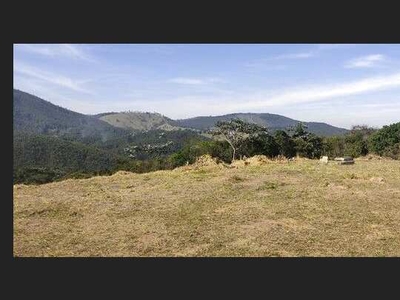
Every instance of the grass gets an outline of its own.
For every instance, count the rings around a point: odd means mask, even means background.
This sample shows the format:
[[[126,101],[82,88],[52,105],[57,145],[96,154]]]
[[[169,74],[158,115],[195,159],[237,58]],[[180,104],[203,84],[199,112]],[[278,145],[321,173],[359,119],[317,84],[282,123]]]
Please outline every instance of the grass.
[[[295,162],[245,166],[237,168],[203,168],[195,170],[181,169],[143,174],[120,172],[111,176],[102,176],[85,179],[73,179],[36,186],[14,185],[14,256],[21,256],[186,256],[400,256],[400,161],[384,160],[357,160],[354,165],[321,164],[312,160],[300,160]]]

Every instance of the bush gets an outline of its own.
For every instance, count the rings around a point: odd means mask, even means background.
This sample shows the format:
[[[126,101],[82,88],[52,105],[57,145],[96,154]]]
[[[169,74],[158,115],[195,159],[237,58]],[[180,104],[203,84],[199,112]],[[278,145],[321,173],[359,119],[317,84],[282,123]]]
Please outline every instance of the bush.
[[[274,136],[275,142],[277,146],[279,156],[280,155],[282,155],[288,158],[294,157],[296,155],[295,144],[291,137],[284,131],[282,130],[277,130]]]
[[[54,169],[34,167],[29,167],[25,168],[14,169],[13,179],[13,183],[16,184],[22,183],[25,184],[42,184],[51,182],[60,178],[66,174],[61,171]]]
[[[387,151],[391,152],[392,151],[396,151],[396,144],[400,143],[400,122],[387,126],[385,126],[381,129],[370,136],[368,140],[368,145],[371,151],[379,155],[384,155]]]
[[[382,155],[383,156],[389,157],[393,159],[400,160],[400,143],[397,143],[397,144],[390,146],[387,147],[383,150]]]

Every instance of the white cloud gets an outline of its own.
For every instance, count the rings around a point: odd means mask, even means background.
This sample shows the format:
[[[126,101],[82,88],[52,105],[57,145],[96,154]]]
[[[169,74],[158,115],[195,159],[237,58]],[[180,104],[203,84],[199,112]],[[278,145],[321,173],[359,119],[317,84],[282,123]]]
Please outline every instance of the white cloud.
[[[204,80],[193,78],[189,78],[177,77],[179,78],[175,78],[168,80],[168,82],[180,84],[191,85],[200,85],[205,84]]]
[[[295,110],[300,110],[303,108],[302,104],[319,102],[332,99],[332,103],[339,102],[343,97],[354,96],[367,93],[397,88],[400,88],[400,73],[389,75],[362,79],[351,82],[305,86],[294,88],[290,88],[273,92],[262,90],[248,94],[241,93],[225,94],[221,93],[217,95],[208,97],[197,95],[192,95],[176,97],[172,97],[152,103],[152,109],[173,118],[180,118],[191,117],[201,115],[214,115],[238,112],[263,112]],[[150,102],[142,102],[143,107]],[[176,107],[181,107],[177,111]]]
[[[78,112],[91,114],[110,111],[152,111],[161,113],[171,118],[184,118],[205,115],[219,115],[238,112],[266,112],[279,114],[303,121],[316,121],[325,122],[337,126],[349,128],[355,124],[364,124],[380,126],[398,121],[400,110],[399,102],[390,99],[386,102],[360,102],[358,95],[365,94],[369,101],[376,99],[367,93],[397,88],[400,88],[400,72],[392,75],[366,78],[358,80],[333,84],[325,84],[292,88],[270,92],[263,90],[248,93],[231,91],[227,93],[220,92],[207,96],[196,93],[178,96],[170,95],[154,98],[146,93],[138,94],[133,97],[117,97],[112,101],[100,95],[95,100],[91,97],[77,94],[60,93],[56,85],[42,85],[50,91],[42,90],[40,94],[43,98]],[[26,76],[25,81],[30,83],[34,82],[28,91],[32,91],[38,81],[39,85],[46,82],[37,79],[33,80]],[[81,88],[80,84],[75,82],[72,86]],[[24,90],[22,85],[17,83],[16,87]],[[64,99],[60,96],[65,95],[69,99]],[[343,110],[344,105],[350,109]],[[56,81],[65,83],[70,81]],[[54,94],[48,92],[53,90]]]
[[[286,66],[280,65],[276,65],[270,64],[276,61],[285,60],[307,59],[313,57],[317,55],[318,51],[309,51],[307,52],[289,53],[273,56],[274,57],[263,58],[256,60],[244,63],[243,66],[250,68],[261,68],[264,70],[281,70],[286,69]]]
[[[194,78],[180,77],[176,77],[178,78],[173,78],[168,80],[168,82],[186,85],[201,85],[217,83],[222,83],[226,82],[224,79],[216,77],[200,78]]]
[[[317,54],[316,53],[315,51],[310,51],[308,52],[292,53],[279,55],[272,58],[273,60],[288,59],[304,59],[313,57]]]
[[[81,60],[94,62],[94,59],[87,53],[81,49],[78,45],[68,44],[17,44],[13,46],[19,50],[36,54],[42,55],[48,57],[60,57],[58,56],[67,57],[73,59],[77,59]]]
[[[348,83],[342,83],[326,85],[321,85],[302,87],[273,94],[268,94],[261,92],[254,96],[252,100],[241,103],[233,104],[239,109],[246,109],[266,107],[286,105],[293,105],[303,103],[312,102],[341,97],[359,94],[400,87],[400,73],[396,73],[388,76],[373,77],[359,80]]]
[[[304,52],[292,53],[281,54],[276,56],[271,57],[262,59],[244,64],[244,66],[252,68],[266,67],[271,70],[281,70],[287,67],[269,65],[265,63],[270,63],[271,61],[282,60],[289,60],[306,59],[316,57],[320,52],[329,50],[344,49],[349,48],[355,46],[350,44],[319,44],[312,50]]]
[[[257,69],[265,71],[276,71],[288,69],[286,65],[271,65],[268,63],[266,63],[261,61],[257,62],[258,61],[254,62],[244,63],[243,66],[250,69]]]
[[[71,79],[71,78],[56,74],[41,70],[31,66],[18,62],[14,62],[14,78],[18,74],[31,77],[35,79],[38,79],[45,82],[72,90],[77,92],[81,92],[89,94],[94,94],[93,92],[82,87],[82,82]]]
[[[380,62],[382,62],[386,60],[385,56],[381,54],[375,54],[371,55],[368,55],[356,58],[350,61],[345,64],[345,68],[367,68],[374,67],[378,66]]]
[[[318,46],[318,50],[323,50],[321,51],[328,50],[338,50],[350,48],[356,46],[353,44],[319,44]]]

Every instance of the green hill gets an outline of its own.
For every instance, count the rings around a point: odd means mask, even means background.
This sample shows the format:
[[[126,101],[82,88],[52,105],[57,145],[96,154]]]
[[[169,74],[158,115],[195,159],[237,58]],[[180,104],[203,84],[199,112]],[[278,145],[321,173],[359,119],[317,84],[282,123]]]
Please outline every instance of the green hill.
[[[213,127],[217,121],[225,121],[234,118],[238,118],[244,121],[260,125],[265,126],[272,132],[279,129],[284,130],[299,123],[300,121],[285,117],[280,115],[265,113],[237,113],[233,114],[229,114],[220,116],[202,116],[193,118],[177,120],[176,123],[178,126],[202,130],[206,130]],[[302,122],[308,126],[308,130],[312,133],[323,136],[342,135],[349,131],[348,130],[330,125],[325,123],[311,122]]]
[[[99,119],[106,122],[111,125],[119,128],[128,129],[136,131],[161,130],[170,131],[182,129],[177,126],[175,121],[164,116],[158,113],[140,112],[122,112],[120,113],[107,113],[98,115]]]
[[[67,140],[55,137],[38,134],[15,132],[13,138],[13,160],[14,182],[33,183],[42,183],[51,181],[69,174],[77,173],[81,174],[102,174],[109,173],[116,169],[123,158],[109,151],[103,150],[93,146],[83,144],[79,142]]]
[[[27,93],[14,89],[13,98],[13,120],[14,132],[25,132],[74,139],[84,142],[106,141],[117,137],[129,135],[129,132],[111,125],[95,117],[82,114],[60,107],[42,99]]]

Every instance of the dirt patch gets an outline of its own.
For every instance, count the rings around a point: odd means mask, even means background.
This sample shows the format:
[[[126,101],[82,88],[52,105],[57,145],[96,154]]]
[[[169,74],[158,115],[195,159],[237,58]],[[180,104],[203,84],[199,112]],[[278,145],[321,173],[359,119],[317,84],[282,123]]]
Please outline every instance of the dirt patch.
[[[377,224],[371,224],[369,227],[369,232],[366,236],[365,238],[370,241],[373,240],[384,240],[384,239],[393,237],[393,235],[389,229],[385,226]]]
[[[223,163],[219,163],[216,159],[207,154],[197,158],[197,159],[193,164],[180,167],[177,168],[172,171],[178,171],[183,172],[192,170],[207,169],[212,168],[210,169],[216,168],[221,169],[225,168],[224,164]]]
[[[246,234],[258,233],[273,230],[277,228],[281,227],[287,230],[299,231],[304,230],[309,230],[314,228],[310,225],[299,221],[292,218],[283,218],[277,220],[265,219],[250,224],[242,225],[242,229],[246,232]]]
[[[209,155],[202,155],[204,156],[200,156],[193,165],[195,167],[203,167],[218,166],[218,164],[216,160]]]
[[[367,161],[384,160],[392,160],[391,158],[387,157],[383,157],[378,155],[372,154],[366,154],[368,155],[356,158],[356,160]]]
[[[255,166],[259,166],[267,164],[272,163],[275,161],[271,159],[264,155],[255,155],[255,156],[248,158],[247,158],[240,160],[236,160],[233,162],[232,162],[231,166],[238,167]]]
[[[327,186],[333,189],[338,190],[345,190],[349,188],[347,187],[346,186],[335,183],[328,183]]]
[[[381,177],[372,177],[368,180],[371,182],[380,183],[384,183],[384,179]]]
[[[247,162],[251,165],[257,165],[255,166],[267,164],[273,162],[273,161],[264,155],[257,155],[247,159],[246,162]]]

